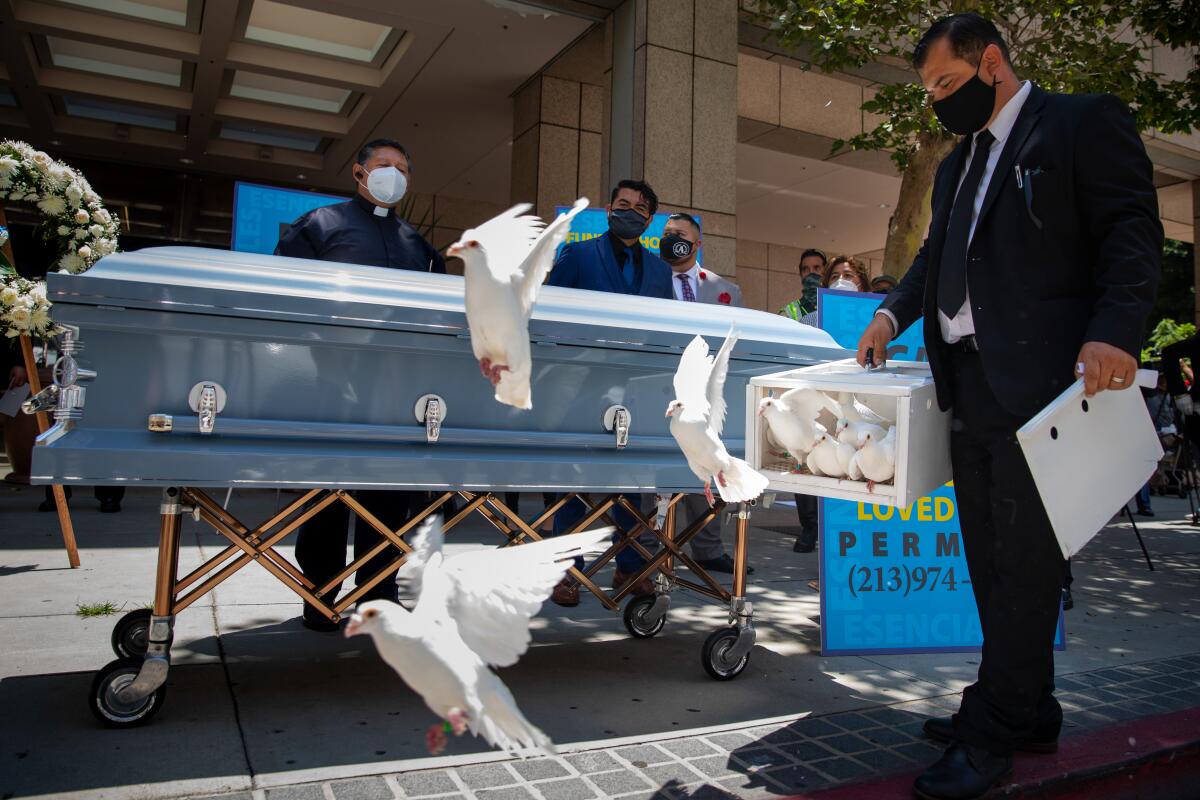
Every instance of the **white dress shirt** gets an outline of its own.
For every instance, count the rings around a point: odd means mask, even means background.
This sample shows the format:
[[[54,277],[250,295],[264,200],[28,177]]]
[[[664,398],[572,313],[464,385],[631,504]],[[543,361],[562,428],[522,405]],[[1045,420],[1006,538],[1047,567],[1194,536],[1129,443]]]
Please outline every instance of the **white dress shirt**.
[[[991,177],[1020,111],[1031,91],[1032,83],[1024,81],[1020,89],[1002,108],[988,128],[995,140],[990,148],[984,172],[974,199],[968,236],[968,249],[975,228]],[[966,300],[957,314],[952,318],[938,310],[938,322],[943,341],[954,343],[964,337],[976,333],[971,309],[969,283],[968,281]],[[962,171],[958,178],[957,186],[961,187],[975,152],[977,134],[972,134],[972,142],[962,166]],[[881,310],[892,321],[893,331],[898,330],[897,320],[889,311]]]
[[[698,263],[693,265],[690,269],[683,273],[672,272],[672,279],[673,289],[675,300],[684,300],[682,282],[679,276],[684,275],[692,290],[694,298],[698,301],[699,291],[699,277],[700,267]]]

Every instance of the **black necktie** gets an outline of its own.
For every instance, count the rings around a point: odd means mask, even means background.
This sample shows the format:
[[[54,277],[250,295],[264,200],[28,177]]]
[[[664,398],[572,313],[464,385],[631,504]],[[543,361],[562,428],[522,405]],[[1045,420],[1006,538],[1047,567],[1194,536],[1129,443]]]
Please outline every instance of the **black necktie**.
[[[985,128],[975,139],[975,150],[967,173],[955,198],[947,227],[947,233],[941,256],[937,294],[937,304],[940,311],[953,320],[966,301],[967,293],[966,265],[971,219],[976,196],[986,168],[990,147],[995,137]]]

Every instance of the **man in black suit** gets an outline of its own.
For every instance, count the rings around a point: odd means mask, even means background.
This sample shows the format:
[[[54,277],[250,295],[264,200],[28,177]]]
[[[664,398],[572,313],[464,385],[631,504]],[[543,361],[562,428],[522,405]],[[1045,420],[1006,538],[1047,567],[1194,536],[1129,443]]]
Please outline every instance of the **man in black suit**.
[[[964,690],[960,709],[952,718],[927,720],[925,733],[952,746],[915,782],[916,795],[929,799],[980,797],[1011,772],[1013,751],[1054,752],[1063,714],[1053,695],[1053,644],[1063,577],[1064,561],[1014,432],[1082,374],[1087,395],[1133,385],[1141,339],[1158,281],[1163,240],[1151,165],[1128,109],[1113,95],[1053,95],[1017,78],[995,25],[975,14],[958,14],[936,22],[918,43],[912,59],[943,126],[966,137],[938,168],[932,194],[932,221],[927,238],[907,274],[881,306],[859,343],[858,360],[865,365],[868,348],[882,364],[889,341],[923,315],[925,341],[941,408],[952,410],[951,456],[965,550],[984,638],[977,681]]]

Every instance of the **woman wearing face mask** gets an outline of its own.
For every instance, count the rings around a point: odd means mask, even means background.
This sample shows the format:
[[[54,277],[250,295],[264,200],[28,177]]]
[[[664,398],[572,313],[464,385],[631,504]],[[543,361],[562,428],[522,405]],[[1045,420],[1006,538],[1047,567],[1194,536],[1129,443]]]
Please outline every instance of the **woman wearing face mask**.
[[[856,259],[842,254],[833,258],[826,267],[821,279],[821,287],[840,291],[861,292],[865,291],[868,284],[868,279],[866,271]],[[814,310],[799,319],[801,323],[817,327],[819,323],[818,311]]]
[[[866,271],[858,261],[850,256],[840,255],[832,259],[826,269],[823,282],[825,288],[846,291],[863,292],[867,290],[869,279]]]

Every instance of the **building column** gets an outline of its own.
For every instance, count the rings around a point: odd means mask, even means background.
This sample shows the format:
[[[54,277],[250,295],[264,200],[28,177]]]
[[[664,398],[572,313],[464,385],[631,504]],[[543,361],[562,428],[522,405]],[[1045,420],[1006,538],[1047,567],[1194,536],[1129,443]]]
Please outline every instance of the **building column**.
[[[700,217],[704,244],[703,265],[724,276],[735,276],[738,12],[738,0],[627,0],[610,18],[605,36],[612,49],[609,79],[611,85],[607,163],[609,186],[623,178],[645,179],[657,192],[662,210],[688,212]]]
[[[593,206],[602,205],[608,200],[602,177],[604,119],[607,105],[605,85],[608,53],[605,47],[605,32],[599,28],[580,39],[514,93],[511,201],[533,203],[539,216],[551,220],[556,206],[570,205],[577,197],[588,197]]]

